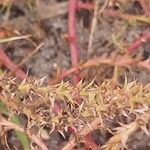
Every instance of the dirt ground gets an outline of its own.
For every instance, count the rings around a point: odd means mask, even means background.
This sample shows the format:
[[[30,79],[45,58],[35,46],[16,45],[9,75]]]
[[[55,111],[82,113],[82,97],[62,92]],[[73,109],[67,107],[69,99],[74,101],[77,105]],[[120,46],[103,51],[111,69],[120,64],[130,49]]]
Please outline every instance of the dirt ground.
[[[11,6],[10,11],[9,11],[1,5],[0,18],[0,24],[1,30],[7,30],[8,36],[21,35],[32,35],[32,37],[26,39],[16,40],[12,42],[7,42],[2,44],[5,51],[10,58],[26,72],[28,72],[29,76],[41,78],[45,76],[47,80],[53,79],[59,71],[66,70],[71,68],[71,61],[69,43],[66,37],[68,30],[67,6],[68,6],[67,0],[39,0],[38,6],[33,3],[27,4],[20,0],[16,0]],[[127,47],[144,33],[150,31],[150,24],[145,22],[134,22],[117,17],[112,17],[104,13],[98,15],[97,28],[94,35],[94,39],[92,45],[92,52],[90,58],[87,50],[88,48],[91,24],[93,16],[93,11],[82,10],[77,13],[77,26],[78,44],[80,60],[80,64],[84,63],[89,59],[100,57],[105,54],[108,58],[113,53],[118,54],[122,54],[124,53],[123,49]],[[119,76],[120,83],[124,81],[125,73],[129,81],[136,80],[144,84],[150,83],[150,70],[142,69],[135,66],[121,69],[125,72]],[[107,66],[103,68],[101,67],[94,67],[83,71],[84,80],[91,81],[96,76],[96,81],[99,85],[103,80],[112,78],[113,74],[113,67]],[[150,149],[150,136],[146,135],[143,131],[138,131],[128,139],[127,145],[129,150],[146,150]],[[122,13],[134,15],[143,15],[144,12],[139,2],[135,0],[131,0],[131,2],[118,2],[114,5],[107,6],[107,9],[111,8],[115,10],[120,10]],[[50,150],[57,150],[64,145],[69,138],[65,139],[58,133],[54,132],[48,139],[44,141]],[[133,55],[133,57],[139,54],[139,59],[144,60],[148,59],[150,55],[150,42],[145,42]],[[110,133],[103,131],[98,131],[93,133],[93,137],[97,144],[103,145],[112,136]],[[8,144],[12,150],[20,146],[13,132],[9,132]],[[30,55],[40,44],[42,44],[32,57],[26,60],[22,64],[22,61]],[[117,126],[118,119],[112,120],[109,122],[113,126]],[[120,122],[130,122],[133,117],[120,120]],[[100,1],[100,8],[104,4],[103,0]],[[70,80],[69,76],[66,80]]]

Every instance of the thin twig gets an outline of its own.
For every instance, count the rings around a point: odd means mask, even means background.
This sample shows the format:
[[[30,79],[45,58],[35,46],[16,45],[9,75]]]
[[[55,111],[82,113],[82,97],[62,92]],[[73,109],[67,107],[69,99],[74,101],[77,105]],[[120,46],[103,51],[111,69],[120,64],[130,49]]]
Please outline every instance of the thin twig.
[[[11,37],[0,39],[0,43],[4,43],[17,40],[25,39],[31,37],[31,35],[22,35],[18,36]]]
[[[28,56],[24,57],[24,58],[18,65],[18,67],[20,67],[24,65],[33,55],[37,53],[44,44],[43,42],[41,43],[37,46],[35,50],[34,49],[31,53],[30,52]]]
[[[77,137],[82,137],[80,138],[87,136],[90,132],[95,130],[99,128],[100,128],[101,122],[101,121],[100,117],[96,118],[89,124],[89,126],[86,125],[86,126],[82,128],[82,130],[77,133],[74,137],[69,140],[69,142],[60,150],[72,150],[77,144],[77,140],[76,142]]]
[[[37,45],[35,41],[34,41],[29,37],[30,38],[25,38],[25,40],[32,44],[32,45],[36,47]],[[15,30],[14,33],[19,36],[23,35],[17,30]]]
[[[6,126],[10,128],[10,129],[14,129],[21,132],[24,132],[24,129],[17,125],[11,122],[7,121],[4,117],[0,116],[0,125]]]
[[[99,6],[99,4],[100,0],[97,0],[95,3],[95,5],[93,17],[92,22],[90,35],[89,39],[88,48],[88,56],[90,56],[93,52],[92,45],[94,38],[94,34],[96,30],[97,26],[97,17],[102,14],[102,13],[106,8],[108,4],[109,0],[105,0],[104,4],[103,5],[100,10],[98,10]]]
[[[95,3],[94,12],[92,22],[90,35],[89,39],[88,48],[87,53],[88,51],[88,56],[89,56],[93,53],[92,46],[93,41],[94,37],[95,30],[96,30],[97,23],[97,19],[99,4],[100,0],[97,0]]]
[[[10,128],[11,129],[13,129],[24,133],[29,136],[30,139],[34,142],[43,150],[48,150],[48,149],[45,145],[41,139],[34,135],[35,134],[30,135],[30,133],[26,131],[21,127],[11,122],[7,121],[4,117],[0,116],[0,125],[6,126]]]
[[[106,10],[108,11],[105,11],[105,15],[107,15],[113,17],[117,17],[125,20],[128,21],[134,22],[135,21],[143,22],[149,24],[150,24],[150,17],[149,17],[142,15],[137,15],[125,14],[119,11],[110,10]]]
[[[115,65],[122,67],[127,67],[131,65],[134,65],[138,67],[143,68],[149,71],[150,71],[150,65],[148,60],[144,61],[139,61],[135,59],[130,57],[127,55],[120,55],[122,56],[117,56],[116,59],[114,59],[111,57],[107,58],[102,56],[97,58],[91,59],[90,59],[86,62],[82,64],[75,67],[71,68],[68,70],[63,72],[57,76],[54,80],[50,80],[49,84],[53,84],[59,82],[57,81],[61,80],[67,76],[73,73],[77,70],[81,71],[88,68],[95,67],[100,65],[104,65],[117,66]]]
[[[36,136],[33,134],[34,135],[30,136],[31,140],[35,142],[42,150],[48,150],[48,149],[41,139]]]

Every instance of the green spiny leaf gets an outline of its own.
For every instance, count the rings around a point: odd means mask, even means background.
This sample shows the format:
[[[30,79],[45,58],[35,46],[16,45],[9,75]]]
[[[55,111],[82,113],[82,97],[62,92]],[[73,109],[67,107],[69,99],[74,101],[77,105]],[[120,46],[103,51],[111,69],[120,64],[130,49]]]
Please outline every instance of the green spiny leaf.
[[[16,135],[18,140],[19,140],[22,145],[24,150],[29,150],[30,149],[29,146],[29,142],[27,136],[23,133],[19,131],[16,131]],[[15,123],[17,125],[21,126],[20,120],[15,116],[12,116],[11,118],[11,122]]]
[[[9,114],[9,112],[5,104],[1,101],[0,102],[0,113],[1,113],[8,116]]]
[[[16,131],[16,135],[18,139],[22,145],[24,150],[29,150],[30,149],[29,146],[29,142],[27,136],[23,133],[19,131]],[[8,110],[6,106],[3,102],[0,101],[0,113],[4,114],[5,115],[9,116],[10,112]],[[17,125],[21,126],[20,120],[15,116],[12,116],[11,118],[11,122],[15,123]]]

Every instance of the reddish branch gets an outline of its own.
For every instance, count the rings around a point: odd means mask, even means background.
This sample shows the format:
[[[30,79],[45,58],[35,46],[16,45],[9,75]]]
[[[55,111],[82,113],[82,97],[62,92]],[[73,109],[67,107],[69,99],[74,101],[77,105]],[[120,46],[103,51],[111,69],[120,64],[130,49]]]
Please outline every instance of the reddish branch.
[[[142,46],[141,45],[149,40],[150,40],[150,32],[145,33],[142,37],[141,37],[131,44],[127,50],[129,52],[133,52],[138,48],[140,47],[138,46]]]
[[[114,57],[110,56],[112,57],[107,58],[102,56],[97,58],[91,59],[86,62],[83,64],[77,66],[73,68],[68,69],[70,70],[65,71],[58,75],[57,76],[55,79],[50,81],[50,84],[54,84],[73,73],[77,71],[76,70],[82,71],[82,70],[93,67],[96,67],[100,65],[108,65],[113,66],[118,65],[116,66],[126,67],[132,65],[136,65],[138,67],[143,68],[149,71],[150,71],[150,65],[148,60],[144,61],[137,61],[136,59],[132,58],[131,58],[127,55],[119,55],[121,56],[117,56],[114,60]]]
[[[69,35],[70,49],[71,53],[71,57],[72,67],[76,67],[78,64],[79,59],[78,54],[79,52],[77,46],[77,39],[76,22],[76,14],[77,10],[82,9],[93,9],[94,7],[94,5],[92,4],[79,2],[76,0],[69,0],[69,4],[68,21]],[[74,73],[73,78],[74,85],[75,84],[79,81],[80,77],[79,79],[79,74],[78,70]]]
[[[78,64],[79,59],[78,56],[79,50],[78,52],[77,43],[77,39],[76,22],[76,14],[77,10],[82,9],[92,9],[93,7],[93,5],[88,3],[83,3],[79,2],[76,0],[69,0],[69,5],[68,20],[69,36],[70,47],[71,57],[72,67],[76,67]],[[78,68],[74,73],[73,76],[73,83],[76,85],[80,79],[79,74]],[[93,143],[94,146],[96,144],[91,141],[88,140],[90,139],[85,139],[87,143],[89,143],[90,146]]]
[[[28,78],[26,74],[20,69],[18,68],[16,64],[14,64],[6,54],[2,48],[0,46],[0,63],[9,69],[19,78],[23,80],[24,79]]]
[[[71,56],[72,66],[74,67],[78,65],[78,58],[79,60],[78,55],[77,40],[76,25],[76,16],[77,4],[77,0],[69,0],[69,5],[68,20],[69,36],[70,46]],[[73,81],[75,85],[78,81],[79,79],[78,72],[77,70],[76,74],[73,75]]]

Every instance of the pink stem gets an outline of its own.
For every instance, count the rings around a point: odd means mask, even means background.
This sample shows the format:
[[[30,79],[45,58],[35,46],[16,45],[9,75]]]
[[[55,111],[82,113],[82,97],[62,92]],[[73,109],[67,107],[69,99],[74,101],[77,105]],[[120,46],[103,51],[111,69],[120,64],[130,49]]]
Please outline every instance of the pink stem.
[[[77,4],[77,0],[69,0],[69,11],[68,22],[69,34],[70,46],[71,56],[72,66],[74,67],[78,65],[78,49],[76,44],[77,44],[76,26],[76,12]],[[73,75],[73,81],[75,85],[79,80],[78,72],[77,70],[76,74]]]
[[[146,32],[148,33],[145,33],[142,37],[138,39],[130,45],[130,47],[126,50],[131,53],[132,52],[133,52],[141,45],[149,40],[150,40],[150,32]]]
[[[78,63],[78,55],[77,40],[76,24],[76,13],[77,9],[81,8],[86,9],[93,8],[93,5],[89,4],[84,4],[80,2],[77,2],[77,0],[69,0],[69,12],[68,21],[69,33],[70,47],[71,55],[72,67],[77,67]],[[78,84],[77,83],[79,80],[78,70],[75,72],[78,73],[73,75],[73,80],[74,84]]]
[[[14,73],[15,73],[15,75],[19,78],[23,80],[24,79],[28,78],[26,74],[20,69],[17,67],[17,65],[12,62],[8,56],[7,56],[2,48],[0,48],[0,62]]]

